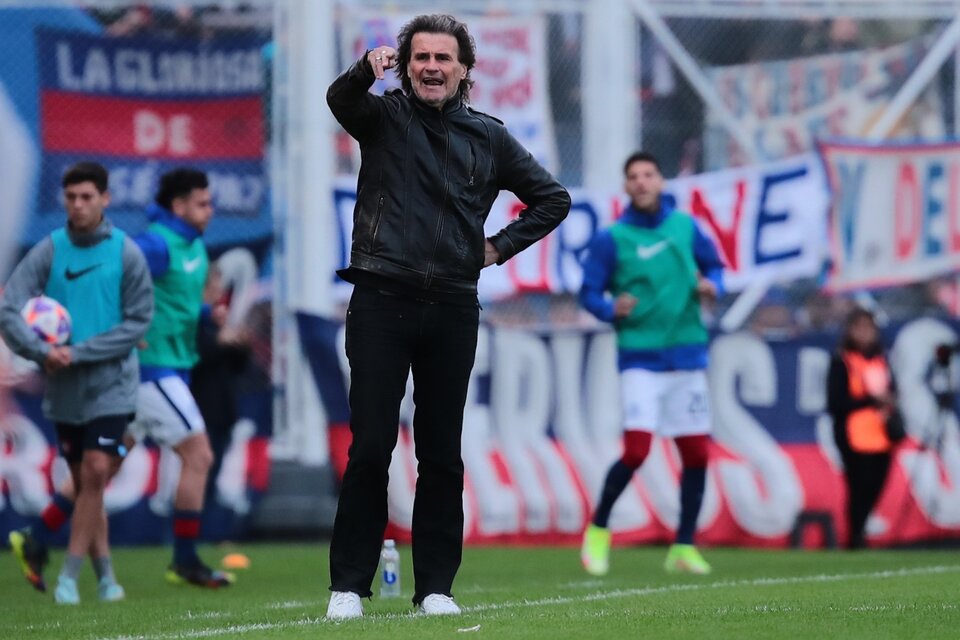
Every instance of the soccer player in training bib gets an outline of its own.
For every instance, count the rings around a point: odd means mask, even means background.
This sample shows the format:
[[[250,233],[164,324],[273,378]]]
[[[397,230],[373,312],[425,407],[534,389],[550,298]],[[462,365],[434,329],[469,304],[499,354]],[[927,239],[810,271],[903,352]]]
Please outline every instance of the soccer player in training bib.
[[[672,199],[662,196],[664,180],[656,157],[637,151],[624,164],[625,190],[632,200],[620,219],[593,239],[584,261],[580,303],[599,319],[613,324],[617,336],[624,434],[624,454],[609,468],[595,512],[583,536],[581,559],[586,571],[596,576],[608,573],[611,535],[608,523],[613,505],[649,453],[654,435],[674,439],[682,461],[679,526],[665,563],[666,570],[706,574],[711,569],[694,545],[694,534],[704,492],[711,420],[706,376],[708,335],[701,319],[701,300],[715,298],[722,290],[722,264],[714,244],[703,234],[690,216],[673,209]]]
[[[109,602],[123,599],[126,593],[115,578],[110,553],[107,518],[104,508],[104,490],[126,453],[121,438],[137,406],[137,346],[150,324],[153,308],[151,281],[141,250],[103,214],[110,202],[108,170],[94,162],[79,162],[64,173],[61,184],[68,222],[33,247],[10,276],[0,306],[0,333],[13,352],[42,366],[47,376],[43,404],[44,416],[56,426],[60,453],[69,465],[77,504],[63,500],[64,510],[55,505],[57,529],[70,517],[71,529],[65,560],[53,595],[58,604],[79,605],[78,580],[85,556],[90,555],[97,578],[98,599]],[[23,321],[19,312],[27,300],[42,293],[60,302],[73,318],[69,344],[53,345],[43,342]],[[31,527],[8,534],[12,551],[28,581],[39,591],[47,590],[42,574],[48,558],[45,543],[34,539]]]
[[[197,552],[206,483],[213,456],[203,419],[189,388],[190,370],[198,362],[197,339],[198,327],[204,312],[203,295],[209,263],[202,236],[214,213],[207,175],[195,169],[177,168],[162,175],[154,203],[146,210],[151,223],[146,232],[134,238],[146,257],[154,283],[155,314],[140,354],[140,387],[136,419],[129,432],[139,439],[148,435],[155,443],[170,447],[181,459],[181,473],[174,500],[173,526],[174,542],[173,558],[166,575],[168,581],[212,588],[228,586],[233,576],[212,569],[202,562]]]
[[[213,214],[208,178],[203,172],[181,167],[162,175],[155,201],[146,212],[151,223],[146,231],[132,238],[141,251],[133,250],[142,263],[145,256],[144,276],[148,287],[144,295],[152,302],[153,320],[139,350],[140,373],[139,393],[136,398],[136,420],[128,427],[124,421],[116,440],[119,444],[124,429],[136,440],[148,436],[158,444],[169,447],[179,456],[181,463],[180,477],[174,500],[174,554],[165,576],[170,583],[216,588],[229,585],[234,577],[212,569],[202,562],[196,550],[207,479],[213,456],[203,419],[188,386],[191,368],[198,361],[197,332],[204,311],[203,293],[208,271],[208,257],[201,237]],[[37,589],[44,590],[43,570],[47,562],[47,542],[74,512],[72,489],[59,488],[33,527],[16,532],[11,543],[27,578]],[[151,294],[147,268],[154,284]]]

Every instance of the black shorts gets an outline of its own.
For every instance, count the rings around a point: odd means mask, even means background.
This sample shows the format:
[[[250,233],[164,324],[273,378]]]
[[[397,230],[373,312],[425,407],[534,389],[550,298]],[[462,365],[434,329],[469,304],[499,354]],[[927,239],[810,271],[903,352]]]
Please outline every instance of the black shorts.
[[[69,464],[78,463],[82,460],[84,450],[98,450],[117,457],[125,457],[127,450],[123,443],[123,436],[131,419],[131,415],[113,415],[100,417],[83,424],[55,423],[56,430],[58,435],[60,453]]]

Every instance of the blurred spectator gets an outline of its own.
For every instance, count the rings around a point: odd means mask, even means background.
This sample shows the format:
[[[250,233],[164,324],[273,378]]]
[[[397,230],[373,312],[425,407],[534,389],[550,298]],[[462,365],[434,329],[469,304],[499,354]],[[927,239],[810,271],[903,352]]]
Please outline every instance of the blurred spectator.
[[[189,39],[208,38],[212,35],[209,30],[204,29],[198,19],[198,10],[188,4],[181,4],[172,9],[165,9],[151,6],[147,3],[141,3],[128,9],[117,19],[109,24],[106,30],[108,34],[119,37],[148,36],[178,39]]]
[[[556,135],[559,166],[557,177],[564,184],[581,184],[583,180],[582,167],[581,79],[581,68],[580,63],[582,39],[581,17],[573,13],[567,13],[550,17],[548,34],[550,55],[549,74],[550,98]]]
[[[830,294],[821,290],[815,290],[805,297],[803,304],[797,315],[798,326],[805,331],[832,331],[838,329],[842,324],[843,320],[849,312],[853,303],[847,298]]]
[[[796,20],[782,21],[757,21],[755,28],[755,35],[747,38],[753,42],[749,55],[750,61],[780,60],[798,56],[804,50],[804,42],[808,37],[811,24]]]
[[[892,321],[896,322],[909,320],[919,316],[942,316],[947,313],[939,298],[939,286],[936,279],[931,281],[888,287],[874,291],[872,294],[878,305]]]
[[[253,31],[268,32],[272,30],[271,10],[267,7],[256,8],[243,4],[235,8],[225,8],[213,3],[202,5],[187,2],[170,3],[166,6],[159,6],[146,2],[140,2],[121,10],[91,9],[90,13],[103,23],[107,34],[119,37],[151,37],[196,40],[210,40],[219,36],[246,33]]]
[[[788,293],[782,287],[771,287],[751,316],[748,324],[749,330],[766,340],[781,340],[793,337],[797,334],[798,328],[794,319],[792,307]]]
[[[660,161],[664,175],[677,176],[688,175],[698,172],[700,168],[702,125],[704,111],[701,99],[683,75],[675,71],[672,60],[654,37],[647,30],[640,34],[640,75],[639,82],[643,116],[641,134],[644,148],[649,149]]]
[[[127,9],[116,18],[112,18],[110,15],[104,16],[108,23],[106,30],[107,34],[114,36],[129,36],[137,33],[148,26],[152,22],[153,16],[151,7],[147,3],[142,3]]]
[[[211,504],[223,456],[230,441],[232,430],[239,417],[239,384],[250,359],[249,341],[246,329],[225,323],[232,293],[224,288],[220,270],[214,263],[210,269],[204,293],[204,302],[211,307],[212,322],[203,323],[198,334],[198,348],[200,360],[192,370],[190,388],[205,422],[213,456],[213,463],[207,478],[206,499],[204,504]]]
[[[859,48],[860,44],[860,31],[858,23],[854,19],[847,17],[839,17],[832,20],[829,25],[828,32],[828,49],[831,51],[850,51]]]
[[[934,315],[946,314],[951,317],[960,317],[960,280],[957,275],[950,275],[928,281],[925,286],[928,300],[935,304]]]

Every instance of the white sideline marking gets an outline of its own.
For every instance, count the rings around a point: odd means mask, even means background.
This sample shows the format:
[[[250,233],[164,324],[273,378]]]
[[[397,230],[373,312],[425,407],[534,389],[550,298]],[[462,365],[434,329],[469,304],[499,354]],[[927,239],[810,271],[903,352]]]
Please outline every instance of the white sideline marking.
[[[224,612],[220,611],[215,611],[199,612],[195,613],[191,611],[187,611],[184,617],[188,619],[204,619],[219,618],[228,615]]]
[[[720,581],[705,584],[699,583],[679,584],[660,587],[651,587],[617,590],[579,596],[561,596],[532,600],[474,605],[470,607],[463,607],[464,612],[476,612],[505,609],[600,601],[624,597],[644,596],[680,592],[748,586],[770,586],[794,584],[833,582],[861,579],[882,579],[920,575],[960,572],[960,565],[938,565],[936,566],[851,574],[818,575],[777,578],[758,578],[746,580]]]
[[[463,607],[464,613],[469,613],[570,604],[580,602],[594,602],[629,597],[647,596],[669,593],[724,589],[748,586],[770,586],[815,583],[825,583],[867,579],[884,579],[960,572],[960,565],[936,565],[927,567],[846,574],[829,574],[775,578],[762,578],[706,583],[696,583],[628,589],[621,589],[578,596],[564,596],[508,602],[483,604]],[[244,634],[253,632],[329,624],[344,624],[328,622],[322,617],[308,617],[297,620],[269,623],[246,624],[152,635],[118,636],[99,640],[172,640],[213,637],[231,634]],[[421,617],[412,612],[402,614],[388,613],[365,616],[364,620],[416,619]],[[281,602],[268,605],[269,609],[294,608],[301,602]],[[850,607],[853,611],[863,610],[868,607]],[[789,609],[771,608],[764,610],[772,611]]]
[[[320,601],[284,601],[282,602],[277,602],[267,605],[267,609],[285,609],[304,608],[310,606],[316,606]]]

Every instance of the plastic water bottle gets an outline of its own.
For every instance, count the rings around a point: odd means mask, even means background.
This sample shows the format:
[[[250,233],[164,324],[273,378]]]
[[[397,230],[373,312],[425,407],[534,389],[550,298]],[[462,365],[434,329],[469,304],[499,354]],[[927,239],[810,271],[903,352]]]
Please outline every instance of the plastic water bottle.
[[[395,541],[391,539],[385,539],[381,553],[380,570],[381,579],[380,594],[382,598],[398,597],[401,595],[400,574],[400,561],[399,552],[396,547]]]

